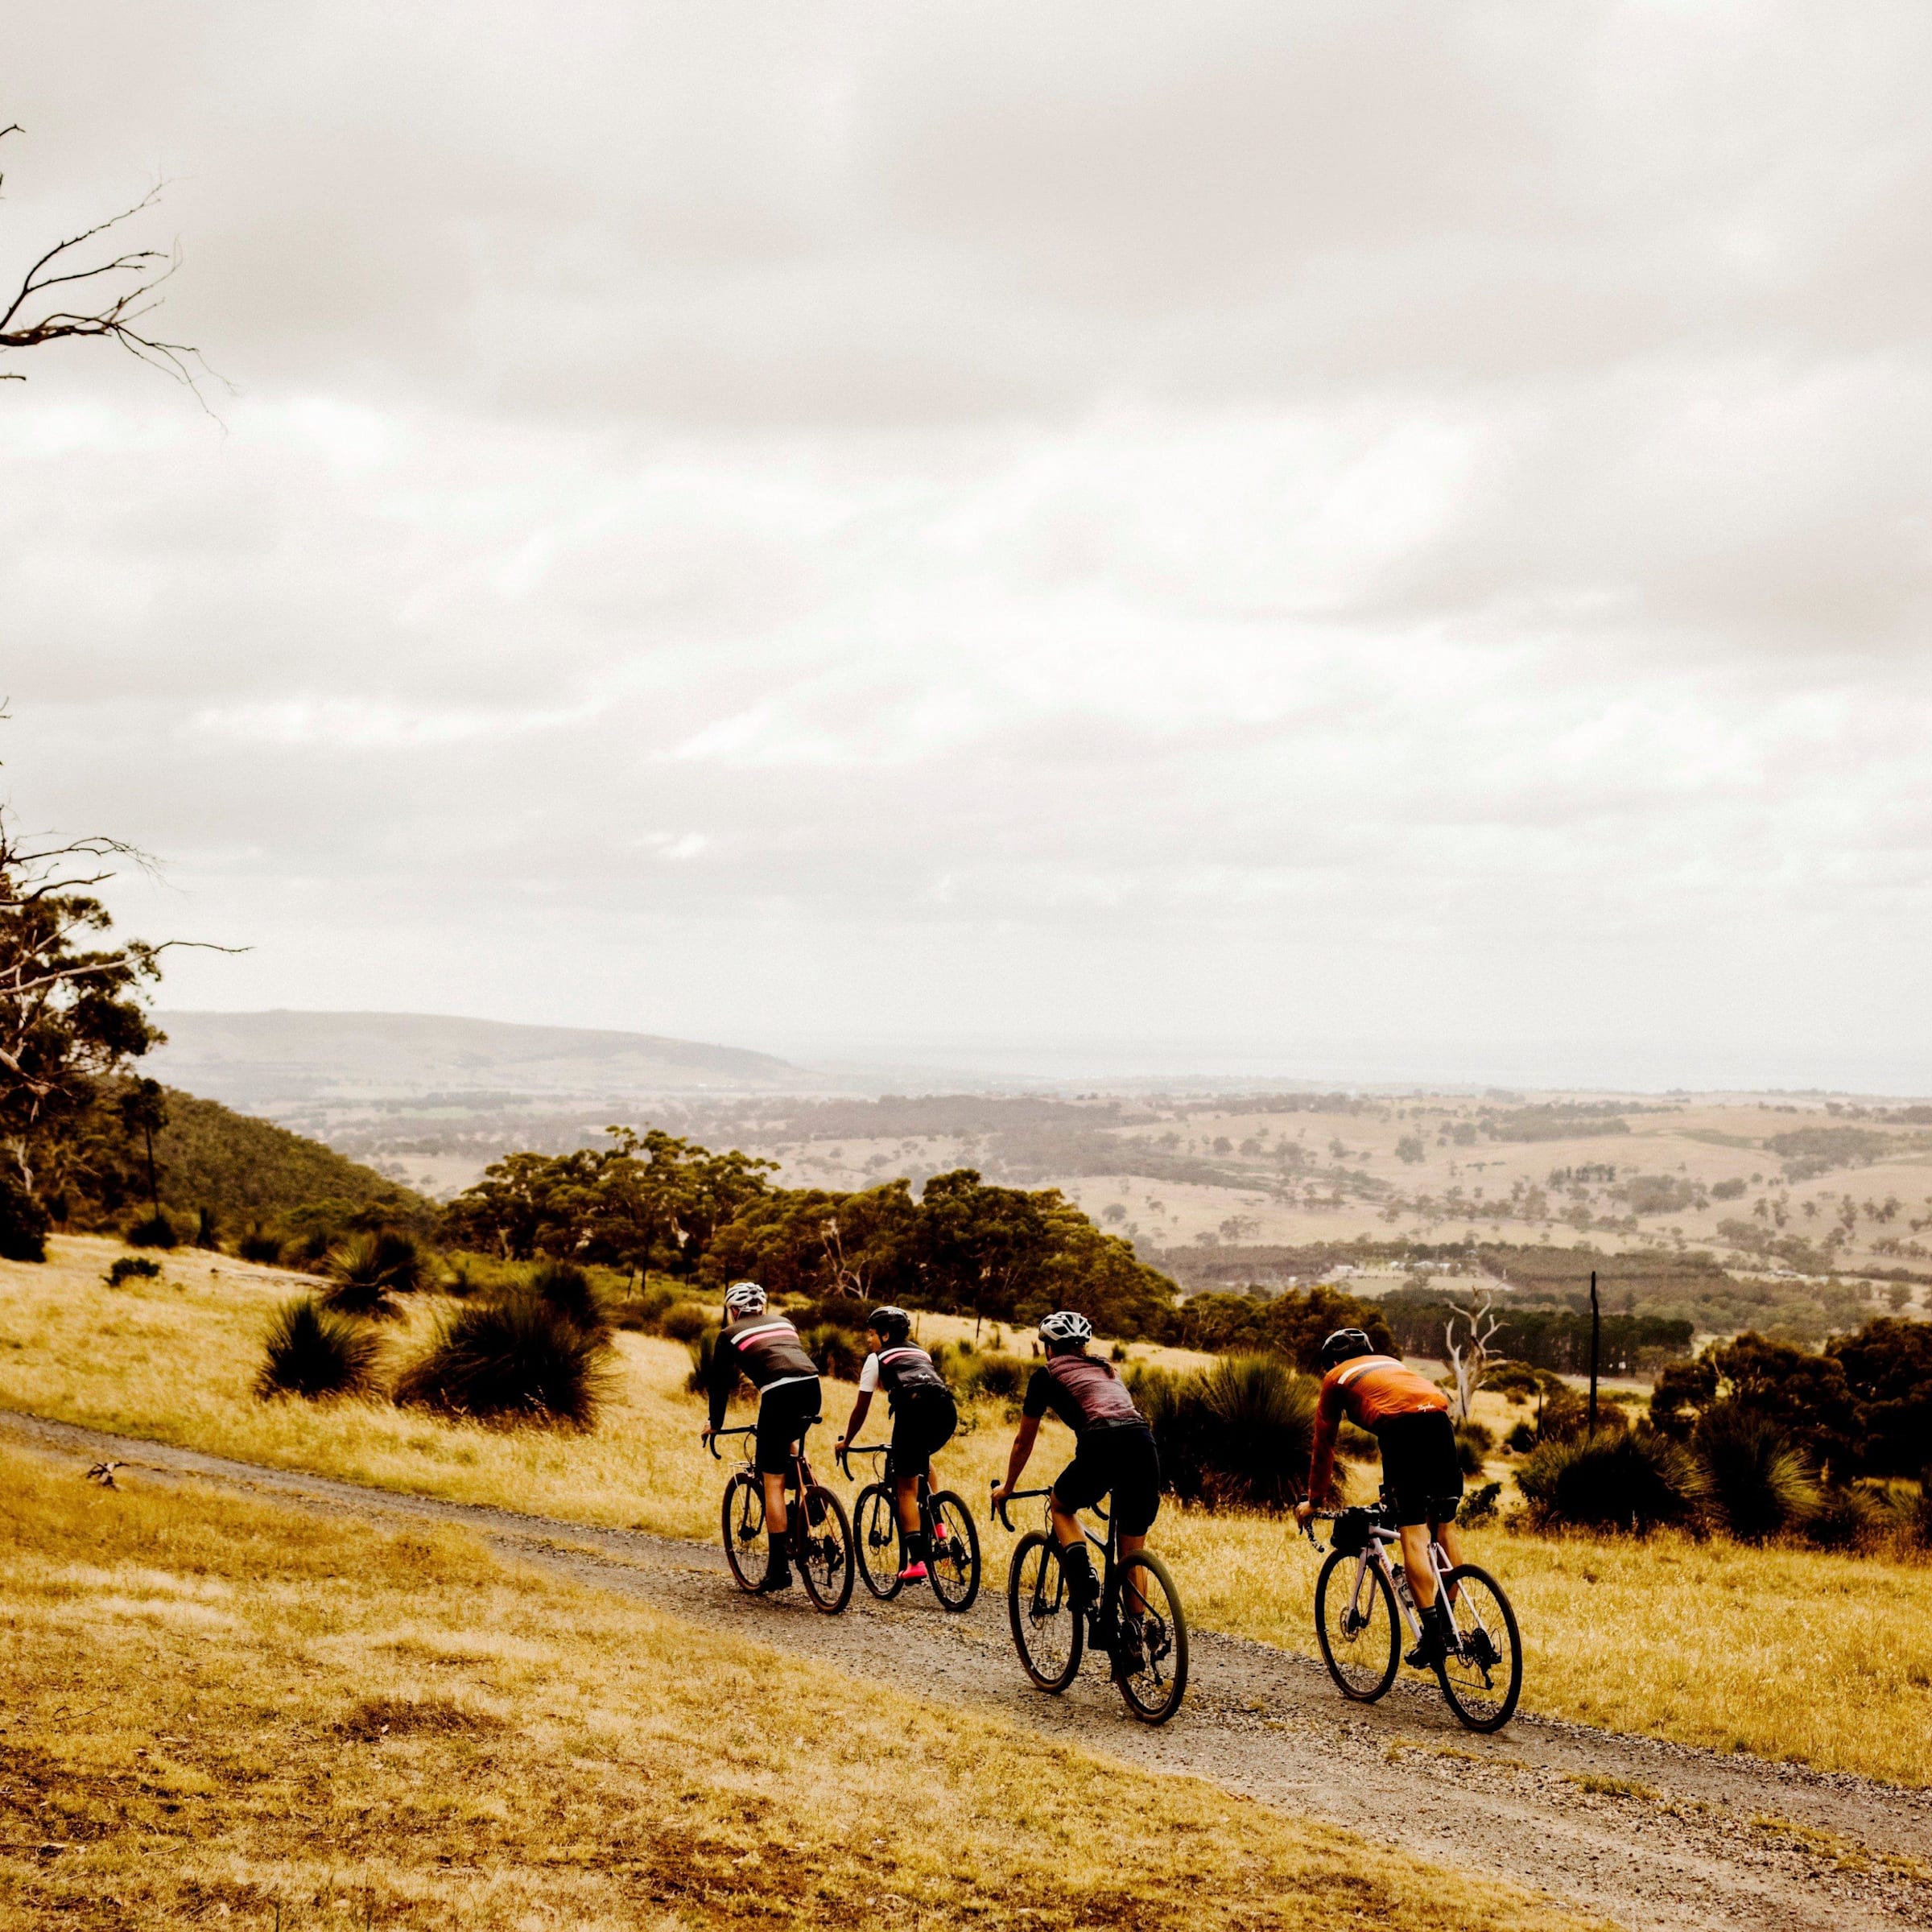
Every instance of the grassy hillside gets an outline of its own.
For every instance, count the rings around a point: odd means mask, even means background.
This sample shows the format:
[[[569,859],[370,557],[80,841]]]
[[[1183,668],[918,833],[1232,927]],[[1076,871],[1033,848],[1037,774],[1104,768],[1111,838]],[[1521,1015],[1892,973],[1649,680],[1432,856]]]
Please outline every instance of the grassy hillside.
[[[105,1241],[60,1237],[47,1265],[0,1263],[0,1406],[254,1460],[463,1501],[501,1505],[572,1520],[712,1539],[724,1472],[699,1446],[704,1405],[684,1388],[690,1361],[683,1347],[653,1336],[620,1333],[613,1397],[588,1435],[502,1430],[431,1418],[379,1400],[325,1406],[256,1401],[250,1393],[266,1323],[288,1285],[226,1261],[213,1274],[200,1256],[167,1262],[161,1279],[109,1290],[101,1277],[117,1249]],[[1647,1542],[1576,1535],[1551,1541],[1478,1528],[1468,1536],[1472,1557],[1505,1579],[1525,1624],[1526,1708],[1619,1729],[1920,1785],[1932,1784],[1932,1564],[1657,1537]],[[1194,1624],[1309,1653],[1315,1558],[1280,1518],[1163,1508],[1153,1538],[1173,1564]],[[1012,1424],[1002,1402],[976,1402],[937,1463],[947,1485],[979,1499],[1005,1461]],[[394,1361],[423,1347],[441,1298],[422,1295],[385,1337]],[[1066,1444],[1055,1426],[1033,1468],[1050,1475]],[[1508,1426],[1503,1397],[1480,1396],[1478,1414],[1494,1428]],[[842,1426],[854,1391],[832,1385],[827,1420]],[[1000,1583],[1007,1539],[989,1534],[989,1581]],[[821,1472],[846,1492],[819,1436]]]
[[[191,1216],[204,1205],[213,1209],[225,1229],[258,1220],[298,1232],[339,1224],[361,1211],[377,1208],[399,1220],[412,1220],[435,1212],[422,1197],[323,1145],[282,1127],[175,1088],[167,1092],[168,1124],[155,1140],[161,1198],[166,1208]]]
[[[463,1532],[386,1534],[260,1504],[188,1492],[91,1488],[46,1458],[0,1449],[0,1583],[9,1617],[0,1683],[9,1723],[0,1800],[0,1911],[9,1926],[461,1926],[464,1930],[831,1923],[849,1928],[1138,1926],[1146,1932],[1268,1932],[1318,1923],[1441,1932],[1580,1926],[1576,1918],[1513,1888],[1429,1868],[1186,1777],[1141,1773],[964,1712],[941,1711],[739,1639],[500,1563]]]

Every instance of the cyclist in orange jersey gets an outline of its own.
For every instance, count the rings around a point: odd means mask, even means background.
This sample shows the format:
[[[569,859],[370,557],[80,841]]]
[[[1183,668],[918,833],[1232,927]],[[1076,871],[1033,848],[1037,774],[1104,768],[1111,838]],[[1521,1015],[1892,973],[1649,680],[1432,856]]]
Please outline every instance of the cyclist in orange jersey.
[[[1318,1403],[1307,1498],[1297,1505],[1297,1521],[1305,1525],[1316,1508],[1331,1496],[1335,1441],[1343,1415],[1376,1435],[1381,1447],[1384,1482],[1400,1533],[1403,1567],[1422,1619],[1423,1637],[1406,1660],[1416,1668],[1431,1668],[1450,1648],[1447,1610],[1437,1604],[1437,1581],[1427,1554],[1430,1538],[1439,1538],[1453,1567],[1463,1561],[1454,1521],[1463,1483],[1446,1395],[1431,1382],[1393,1356],[1379,1352],[1362,1329],[1342,1329],[1327,1337],[1319,1356],[1325,1373]]]

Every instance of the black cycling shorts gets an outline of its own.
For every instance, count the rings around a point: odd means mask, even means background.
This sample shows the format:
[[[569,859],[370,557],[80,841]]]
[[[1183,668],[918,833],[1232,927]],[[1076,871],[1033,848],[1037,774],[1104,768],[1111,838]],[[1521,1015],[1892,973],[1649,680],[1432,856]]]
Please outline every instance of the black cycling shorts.
[[[1159,1462],[1153,1432],[1146,1422],[1137,1420],[1092,1428],[1080,1434],[1075,1457],[1053,1484],[1053,1501],[1062,1511],[1069,1513],[1091,1508],[1104,1496],[1112,1495],[1111,1517],[1122,1535],[1144,1536],[1158,1513],[1160,1482]]]
[[[952,1437],[957,1427],[957,1409],[950,1391],[942,1388],[928,1388],[907,1392],[894,1407],[889,1463],[895,1475],[914,1476],[926,1467],[931,1456]]]
[[[793,1445],[800,1440],[805,1422],[818,1418],[821,1411],[820,1383],[816,1377],[807,1380],[782,1383],[769,1389],[762,1396],[756,1426],[756,1463],[762,1473],[780,1475],[790,1473]]]
[[[1393,1505],[1397,1526],[1453,1521],[1463,1494],[1463,1478],[1451,1422],[1447,1411],[1435,1410],[1398,1415],[1384,1421],[1374,1430],[1381,1447],[1384,1492]]]

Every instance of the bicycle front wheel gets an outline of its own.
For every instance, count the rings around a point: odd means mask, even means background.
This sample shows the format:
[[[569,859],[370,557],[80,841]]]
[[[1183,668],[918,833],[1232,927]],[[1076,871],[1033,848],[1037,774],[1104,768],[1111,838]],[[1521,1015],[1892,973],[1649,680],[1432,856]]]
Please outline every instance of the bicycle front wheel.
[[[1121,1559],[1117,1570],[1118,1604],[1114,1678],[1129,1710],[1137,1718],[1153,1726],[1164,1724],[1178,1711],[1187,1687],[1188,1672],[1188,1633],[1178,1591],[1163,1562],[1144,1550]]]
[[[732,1476],[724,1490],[722,1509],[722,1537],[728,1563],[737,1586],[747,1593],[756,1593],[764,1573],[762,1562],[765,1525],[764,1493],[761,1479],[742,1470]]]
[[[1400,1664],[1400,1630],[1392,1588],[1382,1568],[1355,1554],[1331,1550],[1317,1579],[1315,1604],[1318,1641],[1324,1663],[1344,1696],[1367,1703],[1381,1699],[1393,1682]]]
[[[1458,1646],[1437,1668],[1443,1695],[1461,1723],[1475,1732],[1490,1732],[1501,1729],[1515,1712],[1521,1687],[1522,1662],[1520,1635],[1513,1609],[1500,1584],[1481,1567],[1465,1565],[1449,1571],[1446,1581]]]
[[[856,1551],[860,1574],[872,1596],[881,1600],[890,1600],[900,1589],[899,1533],[893,1492],[884,1484],[873,1484],[863,1490],[856,1501],[854,1513]]]
[[[927,1563],[929,1579],[939,1603],[948,1612],[961,1614],[971,1608],[980,1584],[980,1557],[976,1525],[964,1501],[954,1492],[939,1492],[930,1498],[931,1532]]]
[[[805,1513],[799,1541],[800,1571],[806,1592],[816,1608],[830,1615],[843,1612],[853,1590],[852,1538],[850,1526],[843,1506],[833,1492],[816,1484],[808,1486],[799,1502]]]
[[[1084,1619],[1077,1614],[1057,1543],[1049,1536],[1035,1530],[1025,1536],[1016,1546],[1009,1567],[1008,1594],[1010,1629],[1022,1665],[1034,1686],[1053,1695],[1064,1690],[1077,1674],[1084,1645]]]

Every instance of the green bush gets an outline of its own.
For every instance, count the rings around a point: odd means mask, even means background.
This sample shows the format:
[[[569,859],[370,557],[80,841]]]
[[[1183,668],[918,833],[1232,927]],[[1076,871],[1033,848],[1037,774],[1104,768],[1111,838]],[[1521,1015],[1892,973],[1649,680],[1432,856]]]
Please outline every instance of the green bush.
[[[398,1315],[398,1297],[417,1292],[427,1285],[431,1274],[429,1260],[413,1236],[398,1230],[386,1229],[374,1233],[357,1233],[329,1248],[323,1261],[329,1285],[321,1292],[322,1304],[335,1313],[382,1319]]]
[[[132,1224],[126,1231],[123,1238],[130,1246],[171,1249],[179,1245],[179,1236],[171,1222],[165,1214],[151,1213]]]
[[[690,1344],[707,1330],[715,1330],[720,1326],[712,1311],[702,1303],[682,1299],[663,1309],[657,1324],[661,1332],[671,1340]]]
[[[1817,1547],[1856,1554],[1873,1550],[1885,1539],[1887,1531],[1894,1526],[1892,1513],[1880,1499],[1862,1488],[1830,1486],[1825,1488],[1802,1519],[1804,1538]]]
[[[365,1393],[374,1383],[381,1352],[380,1340],[368,1325],[321,1307],[314,1297],[304,1296],[285,1304],[271,1319],[266,1339],[265,1362],[258,1376],[254,1392],[262,1399],[287,1394],[312,1399]]]
[[[587,1331],[533,1293],[467,1302],[444,1319],[425,1353],[399,1377],[394,1397],[397,1403],[482,1421],[536,1423],[588,1429],[607,1391],[609,1342],[602,1334]]]
[[[1492,1431],[1480,1422],[1471,1419],[1456,1422],[1454,1427],[1459,1465],[1466,1477],[1481,1475],[1487,1459],[1494,1448],[1496,1439]]]
[[[801,1331],[800,1342],[825,1377],[846,1381],[856,1381],[870,1348],[869,1340],[859,1340],[850,1328],[829,1324],[821,1324]]]
[[[151,1258],[122,1256],[112,1261],[104,1278],[109,1287],[119,1287],[130,1279],[159,1278],[161,1272],[160,1264]]]
[[[197,1248],[206,1250],[217,1250],[221,1245],[219,1220],[215,1211],[205,1204],[198,1208],[194,1244]]]
[[[708,1393],[720,1331],[720,1327],[708,1324],[688,1344],[691,1367],[684,1385],[688,1393],[702,1394]]]
[[[1765,1417],[1730,1402],[1707,1409],[1691,1432],[1690,1449],[1706,1475],[1708,1501],[1732,1534],[1744,1541],[1759,1542],[1813,1514],[1819,1506],[1819,1490],[1803,1459],[1780,1429]]]
[[[236,1250],[239,1257],[251,1263],[273,1266],[280,1263],[283,1245],[281,1237],[264,1228],[259,1222],[251,1224],[238,1240]]]
[[[1137,1400],[1153,1426],[1160,1451],[1163,1484],[1183,1501],[1278,1511],[1292,1504],[1302,1492],[1311,1459],[1318,1385],[1278,1355],[1227,1356],[1208,1369],[1180,1376],[1154,1370],[1133,1378]]]
[[[1458,1521],[1467,1525],[1489,1522],[1494,1519],[1501,1487],[1500,1481],[1491,1480],[1466,1493],[1457,1514]]]
[[[587,1333],[608,1336],[611,1326],[607,1301],[585,1269],[569,1261],[547,1259],[538,1262],[530,1272],[525,1290]]]
[[[956,1348],[941,1351],[935,1356],[941,1372],[962,1400],[976,1397],[1009,1402],[1018,1400],[1030,1376],[1033,1364],[1023,1359],[993,1352],[975,1353],[964,1344]]]
[[[48,1212],[12,1174],[0,1174],[0,1258],[22,1262],[43,1262],[46,1257],[45,1241],[52,1224]]]
[[[1548,1528],[1578,1527],[1644,1533],[1659,1525],[1695,1522],[1706,1490],[1704,1474],[1690,1455],[1648,1426],[1624,1432],[1605,1430],[1542,1443],[1519,1465],[1517,1480],[1537,1526]]]
[[[1512,1454],[1526,1455],[1536,1447],[1538,1439],[1536,1430],[1528,1420],[1521,1420],[1513,1426],[1504,1439],[1504,1445]]]

